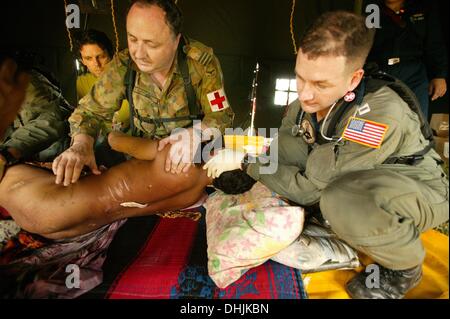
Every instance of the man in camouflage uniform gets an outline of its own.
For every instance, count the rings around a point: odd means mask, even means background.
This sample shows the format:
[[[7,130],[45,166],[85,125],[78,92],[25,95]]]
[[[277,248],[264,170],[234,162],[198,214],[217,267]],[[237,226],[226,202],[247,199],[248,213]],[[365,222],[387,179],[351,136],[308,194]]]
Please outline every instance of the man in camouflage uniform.
[[[99,174],[93,151],[93,143],[101,131],[105,134],[110,130],[113,115],[126,95],[126,76],[128,67],[134,69],[136,73],[132,95],[135,109],[134,123],[141,136],[160,139],[159,150],[171,143],[171,149],[166,160],[166,170],[175,173],[186,172],[192,162],[195,152],[200,144],[199,132],[209,128],[217,128],[223,133],[225,128],[231,126],[234,114],[228,103],[224,90],[222,74],[219,62],[211,49],[194,40],[185,39],[187,43],[182,49],[187,57],[187,65],[191,82],[197,102],[201,107],[204,117],[199,128],[194,130],[191,119],[172,121],[167,119],[190,116],[187,95],[178,59],[177,50],[182,36],[180,32],[181,26],[181,13],[172,0],[142,0],[133,2],[127,17],[127,26],[128,48],[115,56],[88,95],[80,101],[79,106],[69,119],[73,141],[72,146],[54,161],[53,166],[57,184],[62,183],[66,186],[77,181],[84,165],[89,166],[94,174]],[[177,139],[183,134],[168,136],[174,128],[189,127],[187,131],[189,138]]]
[[[30,78],[30,82],[27,87],[24,101],[14,123],[7,128],[5,135],[0,141],[0,158],[3,168],[6,165],[22,159],[29,160],[52,161],[55,156],[63,151],[64,147],[64,141],[69,141],[68,136],[69,127],[66,120],[68,116],[68,104],[62,96],[58,88],[54,85],[44,76],[35,70],[29,72]]]
[[[360,273],[347,284],[347,290],[352,298],[403,298],[408,291],[417,286],[422,277],[422,265],[425,253],[419,234],[446,221],[449,217],[449,182],[441,167],[439,155],[429,146],[429,142],[421,132],[419,117],[394,90],[386,85],[375,89],[374,81],[363,79],[364,72],[362,68],[373,41],[373,33],[367,28],[362,17],[346,12],[331,12],[321,16],[302,38],[295,68],[299,101],[290,105],[276,140],[278,150],[273,143],[271,147],[278,151],[278,169],[272,174],[264,174],[263,170],[268,164],[259,157],[255,161],[241,153],[224,150],[205,164],[209,176],[216,177],[223,172],[240,168],[256,180],[262,182],[272,190],[294,202],[307,207],[319,206],[322,214],[336,234],[354,248],[372,258],[377,264]],[[369,91],[370,82],[374,89]]]
[[[27,88],[29,81],[29,75],[24,72],[18,72],[16,63],[10,58],[0,54],[0,139],[2,139],[6,130],[14,120],[25,98]]]

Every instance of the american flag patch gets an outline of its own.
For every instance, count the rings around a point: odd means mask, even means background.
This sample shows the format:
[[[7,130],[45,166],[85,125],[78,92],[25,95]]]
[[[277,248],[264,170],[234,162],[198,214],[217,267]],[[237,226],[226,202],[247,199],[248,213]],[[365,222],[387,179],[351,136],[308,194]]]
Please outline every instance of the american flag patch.
[[[386,132],[388,128],[388,125],[371,121],[360,119],[355,117],[351,117],[342,135],[343,138],[372,148],[380,148]]]

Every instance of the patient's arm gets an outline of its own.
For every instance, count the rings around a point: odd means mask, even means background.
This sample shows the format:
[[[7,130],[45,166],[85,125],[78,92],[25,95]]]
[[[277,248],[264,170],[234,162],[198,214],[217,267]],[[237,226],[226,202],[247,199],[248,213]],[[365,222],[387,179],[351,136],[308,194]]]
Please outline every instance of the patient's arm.
[[[151,214],[163,211],[179,209],[192,205],[201,197],[205,186],[212,183],[203,170],[197,167],[191,167],[187,173],[178,175],[165,172],[164,167],[165,159],[169,147],[160,152],[151,153],[155,148],[156,142],[148,139],[138,139],[112,134],[110,138],[113,148],[124,150],[134,156],[153,158],[149,161],[133,159],[113,167],[100,175],[91,175],[81,178],[78,182],[67,187],[56,185],[52,173],[29,165],[18,165],[8,168],[0,186],[0,205],[6,208],[19,226],[26,230],[51,238],[65,238],[83,234],[120,219]],[[140,203],[144,208],[127,208],[122,205],[128,202]]]
[[[108,136],[108,142],[112,149],[119,152],[125,153],[137,159],[144,160],[152,160],[156,158],[157,152],[158,142],[147,138],[133,137],[117,131],[112,131]]]

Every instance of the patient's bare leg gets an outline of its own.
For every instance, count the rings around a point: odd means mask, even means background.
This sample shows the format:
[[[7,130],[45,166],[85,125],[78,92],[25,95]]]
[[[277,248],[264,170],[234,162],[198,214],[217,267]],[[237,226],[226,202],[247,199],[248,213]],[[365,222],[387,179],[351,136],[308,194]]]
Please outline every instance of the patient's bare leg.
[[[204,193],[204,188],[206,185],[197,184],[196,186],[173,196],[149,204],[143,208],[123,208],[122,212],[117,212],[125,218],[152,215],[159,212],[164,212],[182,209],[190,206],[196,203]],[[89,226],[85,223],[81,223],[79,224],[67,229],[47,235],[46,237],[56,239],[73,237],[91,231]]]
[[[167,210],[180,209],[193,204],[202,196],[204,187],[211,182],[202,169],[193,166],[186,174],[175,175],[165,172],[164,167],[165,158],[169,148],[165,148],[162,152],[158,152],[153,161],[131,160],[120,164],[99,175],[93,175],[81,178],[77,183],[67,187],[55,185],[53,175],[49,172],[25,165],[17,165],[8,169],[3,180],[0,184],[0,205],[5,207],[20,226],[28,231],[40,234],[49,238],[60,238],[76,236],[88,232],[119,219],[150,214]],[[157,141],[145,140],[137,140],[143,148],[137,150],[155,147]],[[140,209],[122,207],[124,202],[133,202],[141,204],[147,207]],[[152,157],[150,153],[142,156]],[[137,155],[133,151],[129,150],[132,155]],[[121,143],[117,143],[117,148],[121,147]]]

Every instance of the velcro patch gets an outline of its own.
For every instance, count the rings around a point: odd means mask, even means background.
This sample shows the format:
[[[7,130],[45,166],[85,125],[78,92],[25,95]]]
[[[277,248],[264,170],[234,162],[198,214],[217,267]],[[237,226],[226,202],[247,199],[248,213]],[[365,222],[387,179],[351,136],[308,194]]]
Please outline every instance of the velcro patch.
[[[370,112],[371,111],[370,107],[368,103],[365,103],[364,105],[358,108],[358,113],[360,116]]]
[[[354,117],[351,117],[342,135],[343,138],[350,141],[373,148],[380,148],[383,141],[388,128],[388,125]]]

